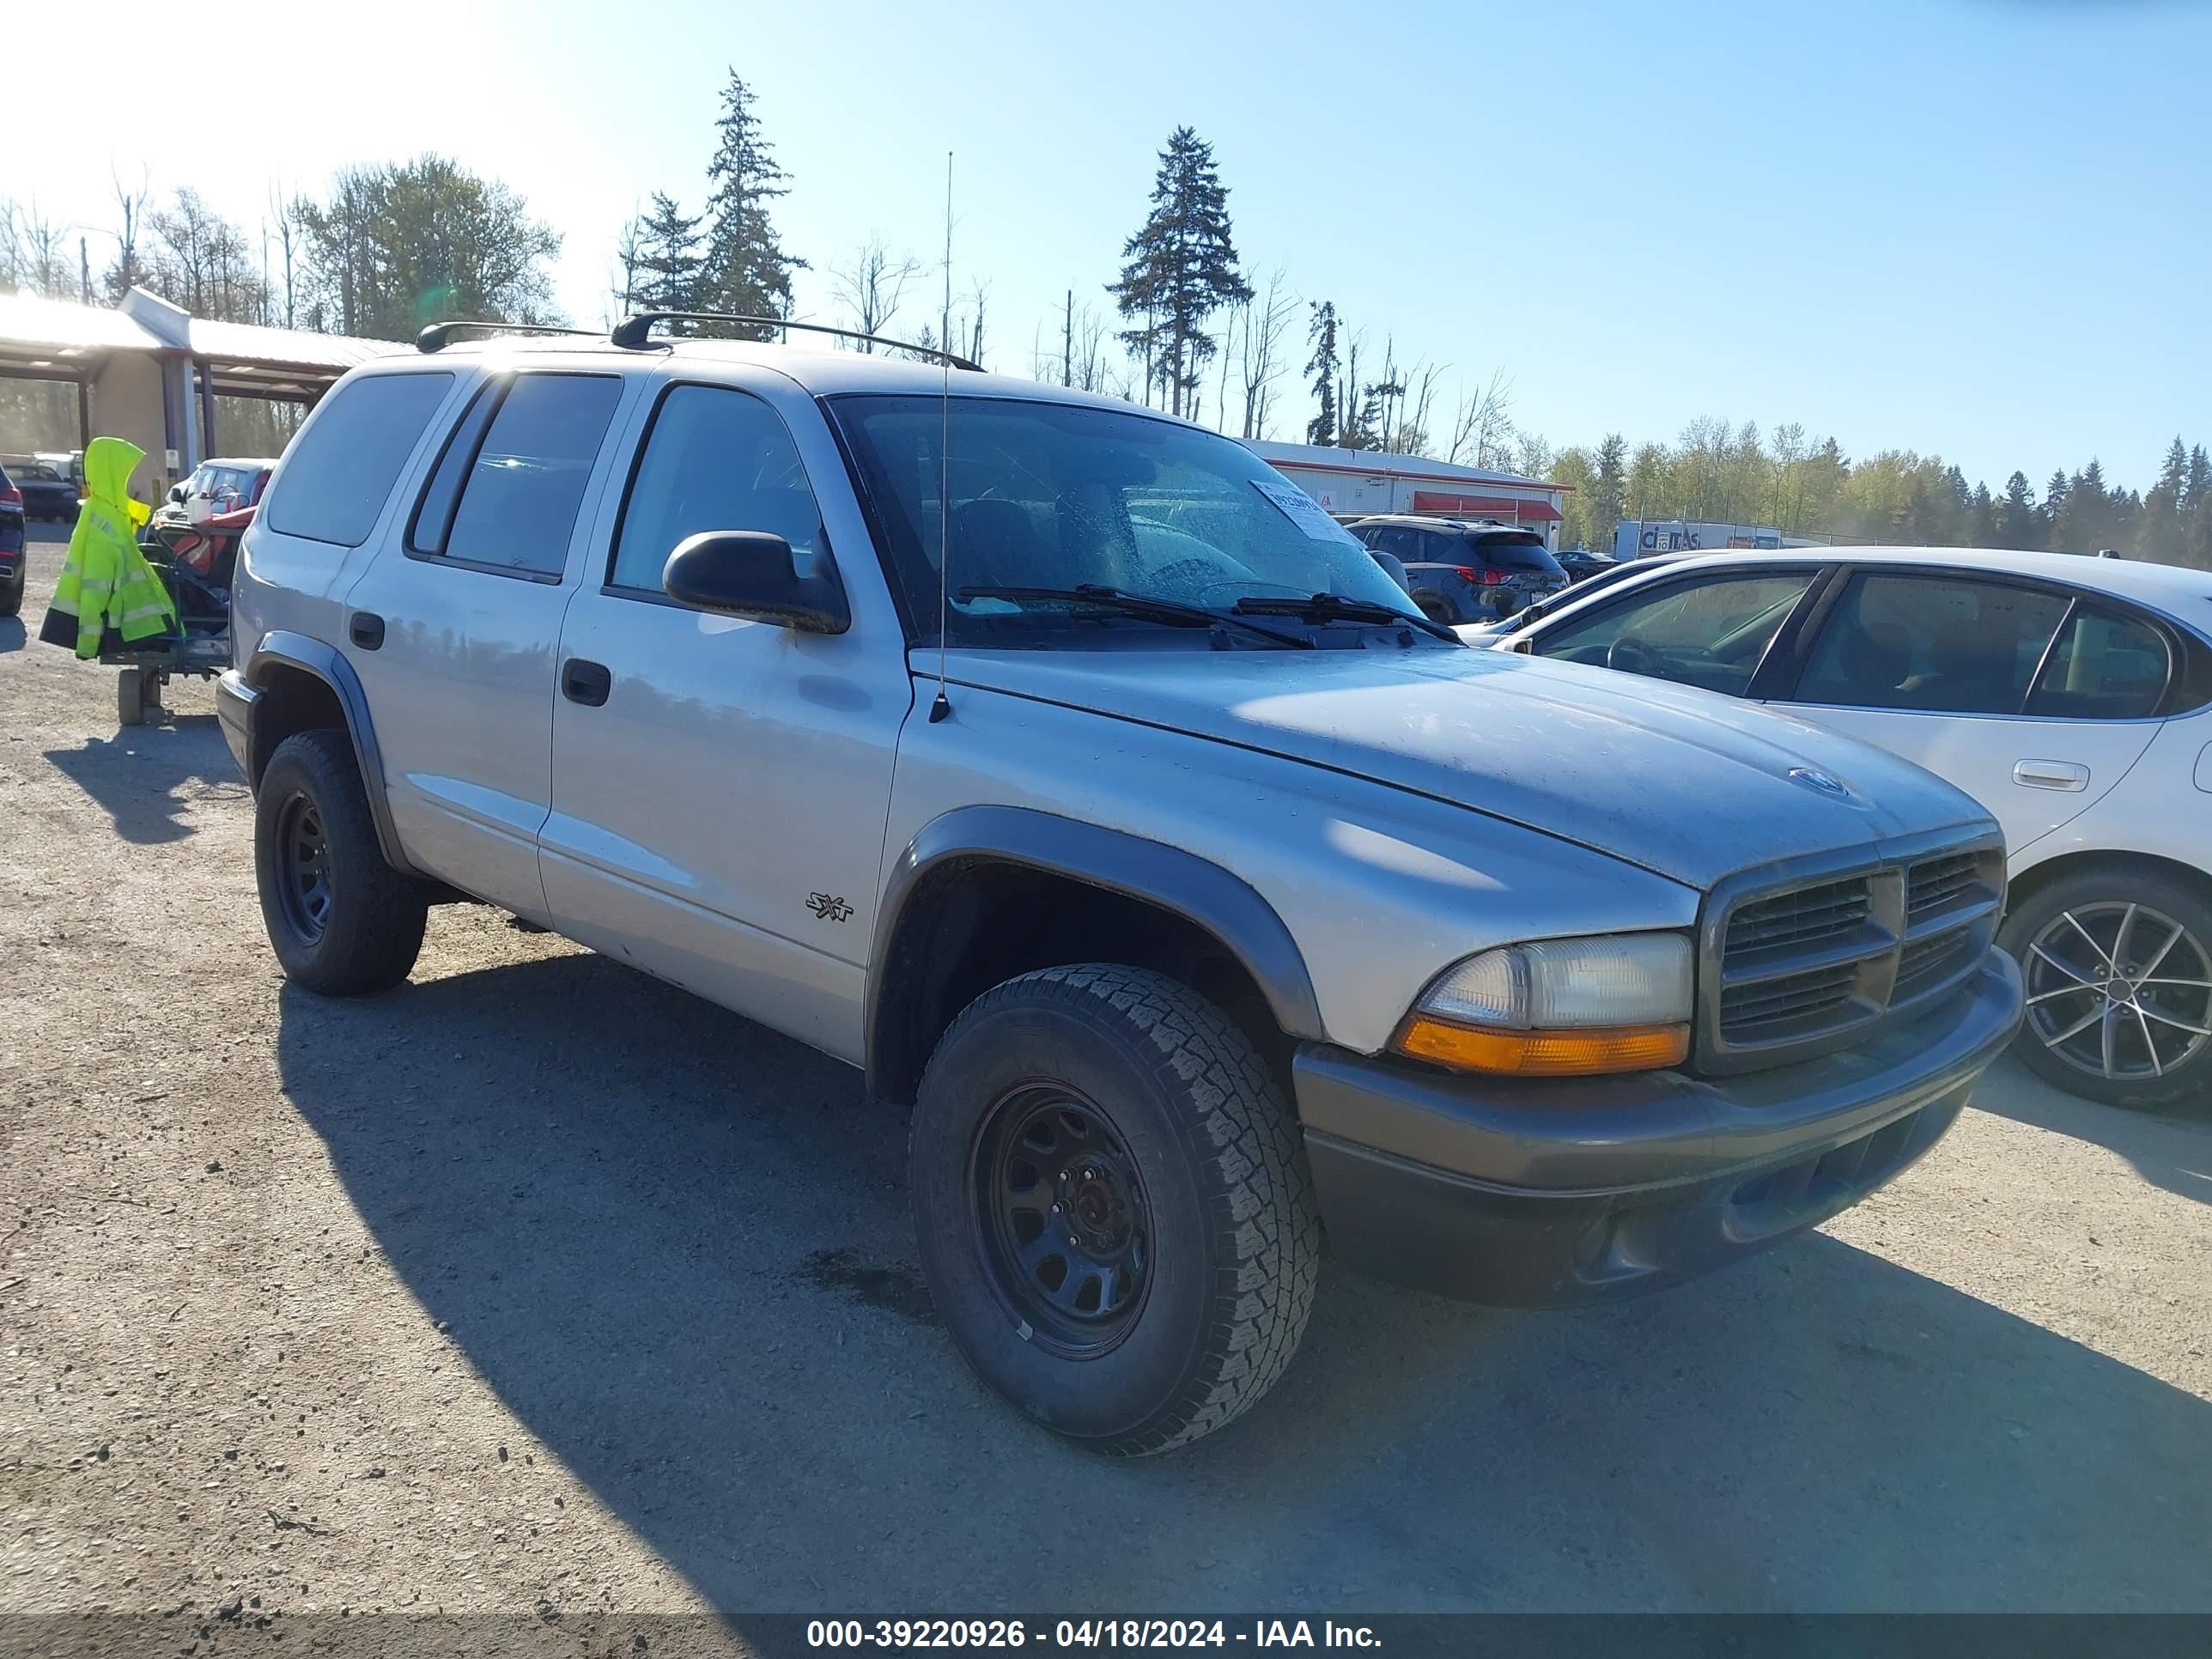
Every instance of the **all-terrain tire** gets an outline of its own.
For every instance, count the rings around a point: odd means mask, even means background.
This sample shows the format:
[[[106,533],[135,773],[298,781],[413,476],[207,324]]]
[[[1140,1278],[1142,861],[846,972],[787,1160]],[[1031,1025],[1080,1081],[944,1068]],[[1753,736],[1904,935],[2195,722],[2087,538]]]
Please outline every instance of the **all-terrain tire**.
[[[280,744],[264,771],[257,797],[255,842],[258,888],[269,939],[288,978],[309,990],[332,997],[384,991],[405,981],[419,954],[427,921],[428,892],[422,883],[393,867],[383,855],[349,737],[341,731],[318,730],[296,734]],[[306,840],[321,848],[314,903],[305,899],[309,860],[300,854]]]
[[[2212,1041],[2192,1036],[2212,1020],[2212,907],[2195,888],[2142,861],[2115,858],[2063,876],[2033,894],[2005,916],[1996,942],[2019,962],[2030,994],[2028,1016],[2013,1048],[2022,1062],[2057,1088],[2105,1103],[2148,1111],[2212,1101]],[[2123,978],[2144,981],[2128,994],[2148,1012],[2119,1008],[2112,1058],[2122,1075],[2107,1077],[2089,1067],[2104,1060],[2100,1024],[2064,1041],[2055,1041],[2084,1016],[2098,1012],[2101,1000],[2095,992],[2070,988],[2077,977],[2101,978],[2123,922],[2129,929],[2121,969],[2137,969],[2157,959],[2153,975],[2124,972]],[[2160,1044],[2163,1076],[2148,1071],[2153,1038]]]
[[[1250,1040],[1218,1007],[1181,982],[1158,973],[1115,964],[1078,964],[1027,973],[986,992],[957,1017],[932,1055],[921,1085],[909,1139],[911,1184],[922,1266],[950,1334],[987,1383],[1041,1424],[1091,1449],[1116,1455],[1151,1455],[1179,1447],[1224,1426],[1265,1395],[1288,1367],[1311,1310],[1318,1270],[1320,1225],[1296,1118]],[[1150,1231],[1143,1290],[1127,1325],[1100,1352],[1071,1351],[1029,1320],[1021,1299],[1036,1287],[1011,1283],[1004,1251],[994,1258],[985,1168],[1000,1115],[1041,1090],[1065,1091],[1079,1113],[1108,1120],[1111,1142],[1127,1158]]]

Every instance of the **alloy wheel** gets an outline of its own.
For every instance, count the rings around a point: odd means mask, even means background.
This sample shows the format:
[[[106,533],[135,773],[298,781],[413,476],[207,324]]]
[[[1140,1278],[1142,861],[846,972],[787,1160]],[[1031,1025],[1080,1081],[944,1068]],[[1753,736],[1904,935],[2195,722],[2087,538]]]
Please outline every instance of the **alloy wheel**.
[[[2212,952],[2180,922],[2140,902],[2114,901],[2075,907],[2061,913],[2029,945],[2023,960],[2029,1030],[2047,1051],[2076,1071],[2112,1081],[2164,1078],[2197,1056],[2212,1037]]]

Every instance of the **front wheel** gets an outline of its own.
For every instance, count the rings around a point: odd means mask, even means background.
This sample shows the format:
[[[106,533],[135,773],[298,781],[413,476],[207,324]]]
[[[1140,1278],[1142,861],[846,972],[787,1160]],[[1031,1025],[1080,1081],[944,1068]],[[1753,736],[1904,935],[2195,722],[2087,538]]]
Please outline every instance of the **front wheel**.
[[[2015,1047],[2022,1060],[2047,1080],[2077,1095],[2117,1105],[2155,1109],[2203,1097],[2212,1088],[2212,907],[2191,889],[2148,867],[2116,863],[2063,877],[2035,894],[2006,917],[1998,941],[2020,963],[2027,992],[2027,1018]]]
[[[910,1173],[922,1267],[951,1335],[986,1382],[1043,1425],[1093,1449],[1121,1456],[1167,1451],[1221,1427],[1263,1396],[1287,1368],[1310,1314],[1317,1274],[1319,1224],[1294,1116],[1251,1042],[1216,1006],[1165,975],[1111,964],[1083,964],[1026,974],[987,992],[960,1015],[930,1059],[911,1129]]]

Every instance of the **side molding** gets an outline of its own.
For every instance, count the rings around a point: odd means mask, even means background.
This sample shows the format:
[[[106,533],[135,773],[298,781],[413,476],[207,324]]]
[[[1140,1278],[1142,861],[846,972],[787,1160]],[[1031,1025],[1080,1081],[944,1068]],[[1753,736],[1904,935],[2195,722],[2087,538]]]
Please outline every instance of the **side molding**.
[[[409,874],[419,874],[406,860],[391,817],[380,751],[376,740],[365,693],[351,666],[332,646],[307,635],[284,630],[271,630],[261,638],[241,676],[254,690],[266,692],[277,668],[288,668],[309,674],[329,686],[340,704],[361,771],[381,851],[394,868]],[[257,712],[268,707],[264,698],[254,704]],[[258,769],[250,781],[258,788]]]
[[[1295,1038],[1326,1040],[1316,993],[1302,953],[1284,921],[1261,895],[1230,871],[1176,847],[1034,809],[981,805],[955,809],[927,823],[907,847],[892,872],[879,904],[872,949],[866,1037],[869,1076],[878,1076],[885,987],[881,981],[908,902],[930,873],[954,862],[984,861],[1036,868],[1152,903],[1180,915],[1223,942],[1251,975],[1282,1029]]]

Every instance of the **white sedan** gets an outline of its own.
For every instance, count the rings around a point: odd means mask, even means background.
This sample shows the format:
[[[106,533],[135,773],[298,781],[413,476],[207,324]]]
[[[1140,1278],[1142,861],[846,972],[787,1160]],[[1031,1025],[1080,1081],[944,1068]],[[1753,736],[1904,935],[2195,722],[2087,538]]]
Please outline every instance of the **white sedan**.
[[[2179,568],[2061,555],[1921,549],[1820,548],[1673,559],[1560,598],[1485,643],[1494,647],[1605,665],[1761,702],[1909,757],[1975,795],[2003,825],[2011,884],[2000,942],[2021,962],[2030,996],[2020,1050],[2031,1066],[2062,1087],[2112,1103],[2157,1107],[2212,1093],[2212,574]]]

